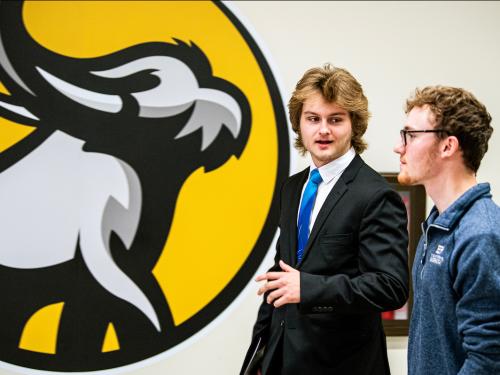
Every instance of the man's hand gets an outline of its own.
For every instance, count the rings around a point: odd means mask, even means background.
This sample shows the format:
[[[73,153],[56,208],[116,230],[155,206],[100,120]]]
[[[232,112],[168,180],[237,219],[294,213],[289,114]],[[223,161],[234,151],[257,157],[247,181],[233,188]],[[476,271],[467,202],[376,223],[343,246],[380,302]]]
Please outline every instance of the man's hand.
[[[261,295],[269,291],[271,291],[267,297],[267,303],[272,304],[277,308],[289,303],[300,303],[300,272],[280,260],[279,264],[283,272],[269,272],[265,274],[257,276],[255,280],[258,281],[267,281],[258,289],[258,295]]]

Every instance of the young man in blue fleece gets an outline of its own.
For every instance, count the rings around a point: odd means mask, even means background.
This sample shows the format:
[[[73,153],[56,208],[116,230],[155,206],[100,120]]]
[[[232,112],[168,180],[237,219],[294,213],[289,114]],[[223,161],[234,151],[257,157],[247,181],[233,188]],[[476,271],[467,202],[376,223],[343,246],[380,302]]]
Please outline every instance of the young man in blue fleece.
[[[406,104],[407,121],[401,133],[401,140],[394,150],[400,157],[399,183],[409,185],[422,184],[435,204],[428,218],[422,225],[423,234],[418,246],[413,267],[414,302],[409,332],[408,366],[409,375],[461,375],[500,374],[500,208],[493,202],[488,183],[476,183],[476,173],[482,159],[488,148],[487,144],[493,130],[490,124],[491,118],[485,107],[470,93],[462,89],[438,86],[418,89]]]

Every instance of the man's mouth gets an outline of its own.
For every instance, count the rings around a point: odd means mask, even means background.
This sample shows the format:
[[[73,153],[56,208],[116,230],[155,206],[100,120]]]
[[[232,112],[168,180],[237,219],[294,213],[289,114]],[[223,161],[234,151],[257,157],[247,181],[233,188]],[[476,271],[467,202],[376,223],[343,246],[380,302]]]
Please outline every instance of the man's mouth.
[[[317,140],[316,143],[318,143],[322,145],[327,145],[332,143],[334,141],[328,140]]]

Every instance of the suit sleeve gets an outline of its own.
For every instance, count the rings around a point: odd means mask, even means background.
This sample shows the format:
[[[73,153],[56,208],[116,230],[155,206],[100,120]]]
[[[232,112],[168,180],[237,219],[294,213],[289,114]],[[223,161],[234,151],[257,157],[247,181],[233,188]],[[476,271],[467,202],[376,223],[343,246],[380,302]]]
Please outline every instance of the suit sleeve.
[[[247,369],[254,360],[256,353],[266,346],[269,338],[270,327],[274,306],[266,303],[266,298],[269,293],[265,293],[261,304],[259,308],[256,321],[253,328],[251,343],[246,353],[240,373],[240,375],[243,375],[247,373]],[[277,264],[277,259],[279,252],[279,244],[277,248],[274,265],[268,271],[272,271],[276,270]]]
[[[267,342],[270,324],[271,324],[271,319],[274,308],[273,304],[268,304],[266,301],[267,297],[270,292],[268,292],[263,295],[262,302],[259,308],[256,321],[254,325],[252,337],[252,341],[260,337],[262,342],[265,344]],[[281,271],[281,268],[279,266],[279,239],[278,239],[274,264],[267,272]]]
[[[365,207],[359,228],[358,239],[358,259],[359,275],[352,277],[344,274],[324,275],[318,275],[301,272],[301,300],[300,309],[304,312],[310,311],[313,306],[332,306],[334,311],[352,313],[361,313],[371,311],[385,311],[394,310],[404,305],[408,297],[408,245],[407,216],[406,209],[398,193],[389,188],[385,188],[372,195]]]

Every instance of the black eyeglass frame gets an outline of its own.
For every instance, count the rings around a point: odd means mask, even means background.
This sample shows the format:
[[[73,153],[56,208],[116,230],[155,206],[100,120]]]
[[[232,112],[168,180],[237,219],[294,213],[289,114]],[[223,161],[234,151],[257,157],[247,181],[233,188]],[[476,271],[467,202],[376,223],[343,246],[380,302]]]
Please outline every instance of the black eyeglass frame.
[[[418,130],[411,130],[401,129],[400,132],[401,139],[403,140],[403,143],[406,148],[407,144],[407,137],[406,139],[407,134],[420,133],[434,133],[447,132],[447,130],[443,129],[438,129]]]

